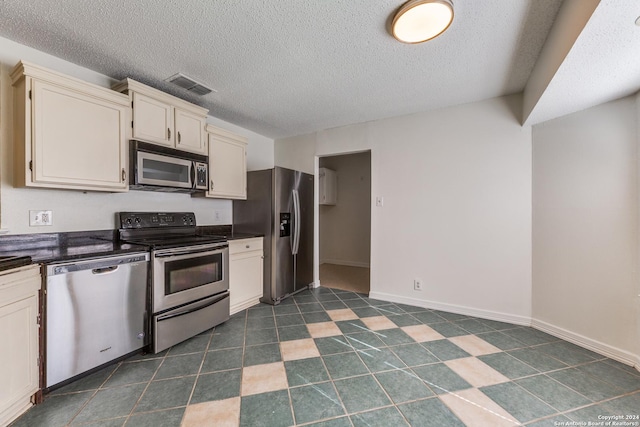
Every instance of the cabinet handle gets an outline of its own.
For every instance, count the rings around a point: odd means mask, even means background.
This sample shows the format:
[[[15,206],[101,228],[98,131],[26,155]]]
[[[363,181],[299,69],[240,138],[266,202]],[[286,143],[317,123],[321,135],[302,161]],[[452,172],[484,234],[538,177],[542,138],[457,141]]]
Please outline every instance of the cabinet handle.
[[[249,249],[250,247],[250,245],[246,245],[246,248]]]
[[[125,182],[126,180],[126,172],[124,168],[122,170],[122,182]]]
[[[210,182],[210,187],[212,191],[214,187],[214,182],[212,179]]]
[[[168,138],[169,141],[171,138],[171,130],[169,127],[167,130]]]
[[[179,144],[181,141],[181,135],[179,131],[178,131],[177,135],[178,141]]]

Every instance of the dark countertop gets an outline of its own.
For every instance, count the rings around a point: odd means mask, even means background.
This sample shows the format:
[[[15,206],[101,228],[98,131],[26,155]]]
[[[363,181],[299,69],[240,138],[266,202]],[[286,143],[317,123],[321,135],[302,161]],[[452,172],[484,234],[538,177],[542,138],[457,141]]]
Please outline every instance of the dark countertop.
[[[119,242],[117,236],[117,230],[95,230],[93,231],[53,233],[44,233],[0,236],[0,260],[4,257],[31,257],[33,263],[48,263],[98,257],[135,252],[145,252],[149,249],[145,246]],[[199,226],[196,231],[201,235],[209,235],[224,236],[229,240],[234,240],[259,237],[263,237],[263,234],[243,233],[234,233],[231,225],[217,225],[215,226]]]
[[[53,233],[0,236],[0,257],[30,256],[33,263],[47,263],[122,254],[126,253],[147,251],[146,246],[118,242],[113,229],[103,231],[74,232],[64,233]]]
[[[262,234],[248,233],[244,233],[232,232],[231,234],[226,236],[228,240],[236,240],[252,238],[263,237],[265,236]]]

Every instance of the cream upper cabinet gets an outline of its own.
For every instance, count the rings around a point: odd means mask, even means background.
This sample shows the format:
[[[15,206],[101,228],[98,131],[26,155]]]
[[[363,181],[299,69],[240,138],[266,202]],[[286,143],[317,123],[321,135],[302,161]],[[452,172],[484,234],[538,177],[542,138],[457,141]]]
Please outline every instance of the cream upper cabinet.
[[[133,92],[132,97],[134,107],[132,138],[168,146],[174,146],[170,131],[173,127],[173,118],[171,105],[157,100],[139,93]]]
[[[39,290],[41,286],[40,270],[38,265],[33,265],[0,272],[0,341],[2,345],[0,372],[0,425],[7,425],[25,411],[32,405],[31,398],[39,389],[39,371],[38,320]]]
[[[15,170],[17,186],[60,188],[102,191],[127,191],[128,187],[126,176],[127,166],[126,146],[127,124],[129,120],[129,103],[127,97],[113,91],[24,62],[19,62],[11,74],[14,88],[14,128]]]
[[[175,108],[175,147],[182,150],[198,153],[206,154],[207,150],[205,129],[206,123],[206,118],[188,111]]]
[[[230,313],[233,314],[259,303],[259,299],[263,296],[263,274],[264,268],[263,245],[263,237],[234,240],[229,240],[229,280],[230,302]]]
[[[209,141],[209,172],[210,178],[209,189],[206,193],[206,197],[211,197],[233,199],[246,199],[246,139],[225,130],[209,125],[208,124],[207,129]]]
[[[132,139],[149,142],[199,154],[207,154],[207,143],[205,131],[206,118],[208,110],[185,101],[130,79],[125,79],[112,88],[117,91],[129,93],[132,105]]]

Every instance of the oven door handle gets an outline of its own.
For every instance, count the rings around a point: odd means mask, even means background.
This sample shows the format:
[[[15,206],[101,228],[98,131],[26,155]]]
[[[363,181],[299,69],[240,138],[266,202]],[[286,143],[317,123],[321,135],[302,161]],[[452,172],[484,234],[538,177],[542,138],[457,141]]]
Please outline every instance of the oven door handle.
[[[221,246],[211,247],[203,249],[204,248],[194,249],[176,250],[172,250],[169,252],[164,252],[158,251],[154,253],[154,258],[164,258],[185,255],[199,254],[204,255],[208,255],[217,253],[221,253],[228,246],[223,245]]]
[[[174,311],[157,317],[157,322],[189,314],[200,310],[215,304],[229,297],[230,294],[227,290],[224,294],[218,297],[214,297],[212,300],[206,301],[201,301],[196,304],[191,304],[178,311]]]

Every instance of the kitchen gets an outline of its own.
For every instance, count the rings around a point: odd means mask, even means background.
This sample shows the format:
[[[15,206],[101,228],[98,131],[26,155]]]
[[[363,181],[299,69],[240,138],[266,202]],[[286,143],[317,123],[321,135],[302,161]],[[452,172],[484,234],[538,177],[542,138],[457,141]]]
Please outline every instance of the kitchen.
[[[535,233],[532,262],[530,229],[545,226],[541,216],[532,215],[532,196],[536,213],[551,214],[543,200],[561,203],[563,195],[576,194],[570,181],[552,168],[560,193],[552,200],[550,191],[532,194],[531,184],[543,184],[540,167],[555,165],[548,160],[559,154],[552,143],[566,123],[561,121],[525,129],[514,121],[511,106],[520,101],[517,95],[431,111],[412,117],[335,129],[277,141],[208,118],[208,122],[247,135],[247,169],[267,169],[275,165],[314,172],[314,156],[372,149],[372,194],[385,195],[385,207],[372,209],[372,291],[381,299],[396,298],[396,302],[439,303],[442,309],[461,307],[484,317],[501,315],[504,321],[524,321],[533,317],[592,340],[587,342],[621,350],[617,355],[628,360],[637,353],[636,333],[628,316],[637,300],[627,292],[634,287],[630,272],[635,261],[623,249],[636,243],[632,215],[616,218],[615,236],[614,247],[626,255],[618,257],[618,263],[584,276],[576,271],[576,281],[616,276],[606,293],[593,284],[587,292],[576,292],[567,284],[561,298],[548,294],[545,283],[553,283],[562,267],[545,268],[544,245],[553,242],[551,234]],[[13,149],[6,117],[11,101],[8,72],[22,58],[51,67],[59,65],[61,71],[70,70],[76,75],[109,87],[111,82],[104,76],[3,39],[2,54],[14,53],[11,58],[3,58],[2,81],[2,226],[13,234],[32,233],[28,220],[28,210],[53,210],[54,224],[50,231],[116,229],[115,211],[193,211],[201,224],[224,225],[232,222],[232,203],[225,200],[201,200],[179,195],[145,193],[105,194],[15,188],[11,185]],[[602,125],[618,142],[620,151],[635,138],[637,99],[630,97],[594,108],[571,120],[575,140],[587,137],[579,131],[587,122]],[[611,160],[612,170],[624,166],[611,184],[611,206],[625,206],[624,212],[635,212],[630,180],[623,172],[636,170],[623,154]],[[612,291],[625,305],[613,315],[596,316],[583,325],[555,314],[573,307],[593,307],[593,301],[610,302]],[[450,286],[433,286],[421,295],[408,288],[415,277],[421,277],[431,284],[446,283]],[[393,254],[398,250],[388,246],[393,241],[409,242],[403,258]],[[562,219],[562,225],[573,224],[568,231],[590,235],[569,217]],[[614,212],[598,212],[599,228],[607,225]],[[582,255],[595,261],[604,255],[594,249]],[[410,168],[418,173],[419,179],[398,172]],[[430,204],[408,195],[427,194]],[[392,283],[410,283],[406,289],[393,289]],[[384,143],[401,137],[406,146]],[[599,182],[584,162],[586,176]],[[418,268],[427,257],[430,268]],[[482,295],[502,295],[501,299],[489,299]],[[484,151],[477,143],[479,136],[486,145]],[[576,162],[567,154],[565,166]],[[578,253],[581,245],[566,248]],[[442,189],[428,184],[446,183]],[[468,132],[456,125],[465,122]],[[418,137],[428,133],[430,142]],[[417,240],[428,242],[423,250]],[[581,200],[589,207],[588,196]]]

